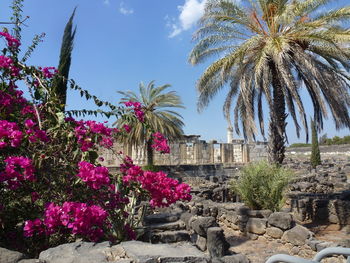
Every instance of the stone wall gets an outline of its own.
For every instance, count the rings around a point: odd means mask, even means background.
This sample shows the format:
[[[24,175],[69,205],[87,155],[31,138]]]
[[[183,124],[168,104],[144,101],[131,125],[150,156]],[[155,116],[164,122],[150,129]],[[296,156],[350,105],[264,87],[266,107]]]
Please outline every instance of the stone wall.
[[[338,158],[340,156],[346,156],[350,157],[350,146],[349,144],[345,144],[343,145],[323,145],[319,146],[321,154],[321,157],[329,157],[334,156]],[[290,147],[286,148],[286,154],[287,156],[300,155],[307,155],[305,156],[311,155],[311,146],[309,147]]]
[[[161,154],[157,152],[154,153],[154,164],[159,166],[198,165],[204,165],[242,163],[253,161],[267,160],[267,152],[266,143],[259,142],[247,144],[240,140],[233,140],[232,143],[218,143],[214,141],[207,142],[199,139],[199,136],[193,136],[187,136],[181,141],[170,143],[170,154]],[[101,164],[110,167],[119,167],[121,161],[115,153],[120,152],[131,157],[137,165],[146,165],[146,158],[145,147],[138,147],[129,145],[115,144],[113,150],[101,149],[100,153],[105,160]]]

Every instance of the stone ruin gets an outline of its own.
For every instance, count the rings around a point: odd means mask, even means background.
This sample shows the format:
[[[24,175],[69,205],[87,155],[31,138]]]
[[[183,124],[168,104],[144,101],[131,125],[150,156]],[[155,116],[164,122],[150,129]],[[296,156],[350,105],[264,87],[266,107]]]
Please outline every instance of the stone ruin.
[[[242,163],[253,161],[267,160],[267,151],[266,142],[246,143],[242,140],[234,140],[230,143],[219,143],[216,141],[207,142],[199,139],[200,135],[185,135],[182,139],[175,142],[170,142],[170,154],[162,154],[155,152],[154,155],[154,164],[161,166],[201,165],[224,165]],[[121,151],[126,155],[130,156],[134,161],[134,163],[141,166],[146,164],[146,154],[145,147],[130,145],[114,144],[114,151],[118,152]],[[112,150],[103,149],[100,153],[104,160],[101,164],[108,167],[120,167],[120,159],[114,154]]]
[[[25,259],[23,254],[0,248],[0,262],[29,263],[95,263],[119,262],[123,263],[188,262],[223,263],[263,263],[271,256],[278,253],[294,255],[305,258],[311,258],[319,251],[327,247],[341,246],[350,248],[350,158],[324,159],[322,165],[312,170],[305,155],[288,154],[284,165],[296,171],[296,176],[290,184],[285,206],[278,212],[267,210],[253,210],[244,205],[239,198],[229,191],[228,181],[239,176],[239,171],[244,164],[240,163],[191,164],[175,166],[165,165],[160,167],[167,168],[171,175],[191,185],[193,198],[190,202],[179,202],[168,208],[159,209],[145,217],[143,226],[139,229],[140,237],[138,241],[129,241],[113,246],[106,242],[96,244],[79,241],[44,250],[37,259]],[[338,230],[343,229],[345,234],[342,239],[332,240],[319,239],[312,227],[322,225]],[[329,258],[323,262],[344,263],[345,259],[340,256]],[[249,251],[239,249],[242,242],[247,247],[251,247]],[[201,148],[192,145],[196,150]],[[226,149],[224,145],[219,149]]]

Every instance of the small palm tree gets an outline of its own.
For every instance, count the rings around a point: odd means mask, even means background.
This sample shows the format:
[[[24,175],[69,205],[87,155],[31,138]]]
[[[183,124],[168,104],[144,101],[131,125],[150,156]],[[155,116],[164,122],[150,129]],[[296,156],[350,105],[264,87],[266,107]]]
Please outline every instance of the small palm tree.
[[[114,124],[121,129],[126,124],[131,125],[132,129],[126,138],[124,142],[133,145],[138,146],[145,145],[147,150],[147,165],[153,165],[153,148],[151,147],[152,143],[152,132],[158,131],[165,135],[169,140],[173,140],[179,138],[184,134],[182,128],[184,125],[181,115],[172,109],[175,108],[184,108],[181,98],[177,95],[175,91],[170,91],[166,92],[164,91],[171,86],[168,84],[156,87],[154,81],[152,81],[146,86],[141,82],[139,86],[139,95],[131,91],[117,91],[124,96],[121,100],[121,103],[130,101],[143,103],[144,118],[144,122],[148,125],[149,129],[146,129],[144,125],[141,122],[137,121],[130,123],[130,118],[126,119],[122,118],[117,120]]]
[[[337,129],[350,126],[349,108],[350,104],[349,88],[350,50],[350,29],[342,22],[350,20],[350,6],[334,10],[320,9],[331,0],[242,0],[240,5],[230,0],[208,0],[204,14],[199,23],[200,27],[194,35],[196,43],[189,57],[190,64],[198,64],[215,55],[220,55],[218,59],[207,68],[197,83],[199,94],[198,108],[201,110],[206,107],[215,94],[227,84],[228,92],[223,108],[225,117],[230,121],[230,112],[233,101],[235,100],[234,115],[236,132],[240,134],[239,121],[240,119],[244,137],[254,137],[257,132],[255,121],[257,115],[261,132],[264,136],[263,98],[266,98],[270,113],[269,128],[269,157],[271,162],[282,163],[284,158],[286,135],[285,133],[287,110],[294,121],[298,138],[300,131],[299,120],[303,124],[308,138],[307,118],[300,93],[301,89],[306,89],[313,103],[315,123],[322,129],[324,119],[327,115],[327,105],[328,105]],[[296,111],[301,114],[297,117]]]

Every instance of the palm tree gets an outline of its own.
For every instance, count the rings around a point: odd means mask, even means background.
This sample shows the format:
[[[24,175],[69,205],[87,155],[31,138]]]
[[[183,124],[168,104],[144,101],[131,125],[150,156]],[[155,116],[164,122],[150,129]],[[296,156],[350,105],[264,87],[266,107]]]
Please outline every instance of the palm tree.
[[[231,0],[208,0],[204,14],[199,22],[199,28],[194,35],[195,46],[189,56],[189,60],[193,65],[198,64],[215,55],[220,55],[218,59],[208,67],[198,81],[197,88],[199,92],[198,109],[203,110],[218,91],[225,87],[229,88],[223,108],[225,117],[230,121],[231,103],[236,102],[233,113],[236,132],[240,134],[240,122],[244,137],[254,137],[257,132],[255,120],[257,114],[260,131],[264,136],[264,121],[263,106],[265,99],[269,109],[269,160],[281,164],[284,158],[286,136],[285,132],[287,109],[293,120],[298,137],[300,136],[299,120],[305,129],[307,140],[308,136],[307,119],[300,91],[304,88],[310,96],[314,110],[314,119],[318,127],[323,128],[323,119],[327,117],[327,104],[337,128],[350,127],[349,109],[350,103],[349,89],[350,49],[350,29],[342,22],[350,20],[350,6],[332,10],[322,8],[332,0],[242,0],[240,5]],[[301,116],[297,118],[297,110]]]
[[[139,86],[139,95],[131,91],[117,91],[124,96],[121,100],[121,103],[129,101],[138,102],[142,103],[143,107],[145,122],[148,126],[147,130],[141,122],[137,121],[130,123],[130,118],[122,118],[117,120],[114,124],[120,129],[126,124],[131,124],[132,128],[130,132],[123,142],[137,146],[145,145],[147,150],[147,165],[153,165],[153,157],[152,138],[151,134],[156,131],[160,132],[166,136],[170,141],[181,137],[183,134],[182,128],[184,124],[181,115],[171,108],[184,108],[182,101],[175,91],[170,91],[166,92],[164,91],[171,86],[168,84],[156,87],[154,81],[152,81],[146,86],[141,82]]]

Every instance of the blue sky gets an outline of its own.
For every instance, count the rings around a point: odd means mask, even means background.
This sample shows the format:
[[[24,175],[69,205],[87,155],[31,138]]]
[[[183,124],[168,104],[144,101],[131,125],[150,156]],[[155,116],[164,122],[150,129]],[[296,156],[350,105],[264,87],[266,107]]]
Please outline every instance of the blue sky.
[[[24,27],[22,43],[28,47],[34,34],[47,33],[44,41],[37,49],[28,63],[40,66],[57,66],[63,29],[75,6],[78,7],[74,21],[77,28],[70,75],[80,86],[103,99],[118,104],[120,97],[116,90],[137,90],[140,82],[147,83],[154,79],[158,85],[169,84],[173,85],[171,89],[176,90],[183,100],[186,109],[179,111],[184,118],[185,126],[184,130],[186,134],[198,134],[207,140],[216,139],[225,143],[227,125],[222,113],[222,106],[226,92],[225,89],[212,101],[207,109],[200,114],[196,110],[197,94],[195,88],[195,83],[210,61],[206,64],[193,67],[187,61],[187,57],[193,46],[191,36],[195,28],[195,23],[203,11],[204,0],[58,0],[25,0],[22,15],[31,17],[25,22],[29,27]],[[67,104],[69,109],[94,108],[93,104],[84,100],[75,91],[69,91]],[[11,14],[10,5],[12,0],[0,0],[0,21],[8,21]],[[336,135],[343,136],[349,134],[349,130],[344,129],[337,132],[331,119],[324,124],[325,132],[329,137]],[[297,140],[292,122],[288,120],[287,132],[290,142],[305,141],[304,136]],[[313,111],[309,101],[305,100],[306,108],[311,116]],[[339,4],[346,4],[347,0],[340,0]]]

